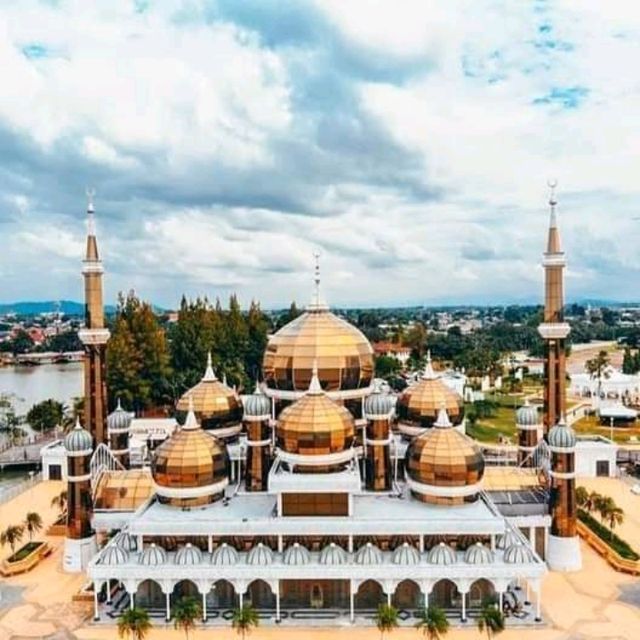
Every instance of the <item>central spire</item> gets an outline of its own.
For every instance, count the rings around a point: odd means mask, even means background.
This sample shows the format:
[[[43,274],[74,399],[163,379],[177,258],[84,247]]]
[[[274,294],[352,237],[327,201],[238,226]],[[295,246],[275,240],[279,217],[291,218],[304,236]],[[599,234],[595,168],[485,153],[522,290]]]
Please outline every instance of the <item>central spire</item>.
[[[328,309],[328,307],[322,296],[320,286],[321,281],[320,274],[320,262],[319,264],[320,253],[316,251],[313,255],[315,260],[314,275],[314,289],[311,303],[308,307],[308,310],[315,310],[315,311]]]
[[[87,237],[85,262],[99,262],[99,256],[96,237],[95,214],[93,199],[95,195],[95,190],[88,187],[86,191],[87,199]]]
[[[433,380],[437,378],[432,366],[431,352],[430,349],[427,351],[426,364],[422,375],[422,379],[427,380]]]
[[[557,185],[557,180],[553,179],[548,181],[548,185],[550,189],[549,199],[550,215],[547,248],[547,254],[558,254],[562,253],[561,249],[559,229],[558,229],[556,209],[557,201],[555,192]]]

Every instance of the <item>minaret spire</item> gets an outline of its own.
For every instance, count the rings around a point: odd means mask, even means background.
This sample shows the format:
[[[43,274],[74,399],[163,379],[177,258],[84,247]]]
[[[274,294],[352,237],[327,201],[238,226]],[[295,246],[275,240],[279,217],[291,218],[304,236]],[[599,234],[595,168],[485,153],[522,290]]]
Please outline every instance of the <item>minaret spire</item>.
[[[84,418],[85,426],[94,438],[97,444],[106,443],[106,424],[107,402],[105,352],[110,333],[105,327],[103,301],[103,291],[102,278],[104,269],[99,256],[96,236],[94,200],[95,190],[87,188],[87,228],[86,251],[82,269],[85,285],[85,327],[78,332],[85,349],[84,368],[84,387],[85,399]]]

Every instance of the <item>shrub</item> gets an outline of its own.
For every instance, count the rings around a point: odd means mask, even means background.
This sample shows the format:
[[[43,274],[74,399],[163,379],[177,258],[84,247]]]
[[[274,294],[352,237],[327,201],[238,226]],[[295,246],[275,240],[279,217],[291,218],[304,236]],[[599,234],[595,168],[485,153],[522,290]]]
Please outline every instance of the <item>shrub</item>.
[[[622,557],[629,560],[640,560],[640,557],[626,541],[620,538],[604,525],[599,522],[592,516],[582,509],[578,509],[578,519],[582,522],[594,533],[618,553]]]

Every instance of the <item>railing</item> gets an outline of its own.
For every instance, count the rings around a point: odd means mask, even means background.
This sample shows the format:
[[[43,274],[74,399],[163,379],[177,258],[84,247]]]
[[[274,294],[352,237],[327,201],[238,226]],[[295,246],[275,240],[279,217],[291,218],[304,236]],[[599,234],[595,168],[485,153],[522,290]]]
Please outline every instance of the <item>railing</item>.
[[[629,573],[635,575],[640,575],[640,561],[626,559],[621,556],[585,524],[578,519],[577,526],[578,534],[616,570],[622,572]]]
[[[52,552],[52,548],[48,542],[42,542],[24,558],[20,560],[12,562],[8,560],[4,560],[0,569],[0,573],[5,577],[22,573],[30,570],[38,564],[41,560]]]
[[[28,479],[7,489],[0,492],[0,504],[3,504],[9,501],[33,487],[42,480],[42,473],[38,472]]]

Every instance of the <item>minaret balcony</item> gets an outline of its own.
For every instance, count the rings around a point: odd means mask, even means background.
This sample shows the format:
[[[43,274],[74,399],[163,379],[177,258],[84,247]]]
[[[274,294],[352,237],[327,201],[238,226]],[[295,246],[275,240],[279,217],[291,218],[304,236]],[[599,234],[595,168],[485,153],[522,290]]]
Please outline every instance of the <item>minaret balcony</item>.
[[[78,337],[84,345],[102,345],[108,342],[110,335],[110,331],[105,328],[86,328],[78,331]]]
[[[544,253],[542,263],[543,267],[565,267],[566,263],[565,252],[555,252],[553,253]]]
[[[544,340],[555,340],[564,339],[570,334],[570,325],[567,323],[541,323],[538,328],[539,333]]]

